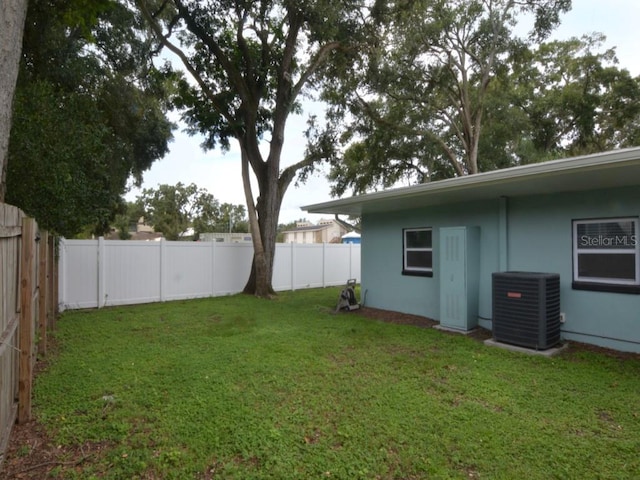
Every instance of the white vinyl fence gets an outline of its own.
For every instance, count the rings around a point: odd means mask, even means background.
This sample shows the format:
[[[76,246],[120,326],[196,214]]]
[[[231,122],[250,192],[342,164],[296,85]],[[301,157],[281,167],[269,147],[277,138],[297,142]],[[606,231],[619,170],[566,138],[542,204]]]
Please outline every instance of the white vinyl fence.
[[[100,308],[106,306],[156,302],[192,298],[219,296],[241,292],[249,276],[253,255],[252,244],[205,242],[174,242],[162,240],[158,242],[107,240],[101,238],[97,240],[62,240],[60,248],[59,277],[60,309]],[[355,278],[360,282],[360,244],[277,244],[272,285],[278,291],[320,287],[345,284],[348,279]]]

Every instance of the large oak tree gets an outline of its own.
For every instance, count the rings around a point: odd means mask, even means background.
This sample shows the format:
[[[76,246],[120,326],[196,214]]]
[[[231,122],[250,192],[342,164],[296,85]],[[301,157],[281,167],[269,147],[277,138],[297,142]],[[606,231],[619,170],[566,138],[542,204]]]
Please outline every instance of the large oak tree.
[[[331,177],[335,181],[334,193],[340,195],[348,189],[361,192],[375,186],[389,186],[399,181],[420,182],[475,173],[505,166],[503,155],[496,159],[481,154],[481,149],[491,145],[482,141],[488,123],[496,127],[502,122],[512,123],[516,128],[518,119],[505,116],[501,95],[505,93],[501,82],[510,74],[508,62],[526,43],[516,35],[516,25],[521,16],[527,14],[535,20],[529,39],[536,41],[545,38],[559,21],[561,13],[570,7],[570,0],[419,0],[389,2],[381,14],[386,20],[384,30],[371,49],[361,51],[366,68],[352,76],[330,79],[325,85],[324,96],[332,105],[329,127],[318,134],[316,155],[332,161]]]
[[[149,0],[136,0],[160,41],[181,60],[191,78],[182,87],[182,105],[185,109],[184,118],[192,130],[206,135],[205,148],[228,147],[231,141],[237,142],[241,153],[242,177],[254,248],[253,269],[244,291],[265,297],[273,293],[271,282],[275,248],[277,223],[283,197],[292,180],[312,163],[314,159],[300,159],[285,168],[281,162],[285,138],[285,127],[291,113],[299,110],[300,99],[307,89],[314,86],[314,76],[326,62],[344,58],[367,38],[364,31],[371,21],[366,3],[347,0],[294,1],[284,0],[211,0],[207,1],[169,0],[161,3]],[[259,191],[253,192],[251,182],[253,176]],[[260,145],[267,141],[269,147],[263,152]]]

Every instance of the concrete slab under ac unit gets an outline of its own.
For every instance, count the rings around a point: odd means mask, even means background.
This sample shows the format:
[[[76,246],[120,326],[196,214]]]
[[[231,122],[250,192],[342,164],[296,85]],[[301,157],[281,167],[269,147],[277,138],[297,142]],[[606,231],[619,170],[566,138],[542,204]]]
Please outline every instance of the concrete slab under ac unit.
[[[543,356],[547,357],[551,357],[560,353],[568,348],[568,343],[566,342],[560,345],[544,350],[537,350],[499,342],[493,339],[488,339],[484,341],[484,345],[491,346],[501,348],[512,351],[526,354]]]

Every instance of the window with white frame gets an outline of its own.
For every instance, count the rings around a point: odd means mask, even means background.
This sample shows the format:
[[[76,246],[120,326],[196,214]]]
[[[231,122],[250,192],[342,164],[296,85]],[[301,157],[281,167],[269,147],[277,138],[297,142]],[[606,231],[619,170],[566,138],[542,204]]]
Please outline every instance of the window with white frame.
[[[432,228],[408,228],[403,230],[403,268],[402,273],[405,275],[432,276],[433,272],[433,261],[432,232]]]
[[[640,248],[639,221],[638,217],[627,217],[623,218],[573,220],[573,288],[584,288],[592,290],[621,291],[640,294]]]

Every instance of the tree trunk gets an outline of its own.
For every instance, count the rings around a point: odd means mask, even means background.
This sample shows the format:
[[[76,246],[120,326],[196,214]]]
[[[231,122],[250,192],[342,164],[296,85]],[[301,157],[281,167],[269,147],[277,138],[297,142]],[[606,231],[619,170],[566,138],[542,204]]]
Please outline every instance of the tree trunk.
[[[260,297],[268,297],[275,294],[272,285],[272,279],[276,242],[277,226],[282,197],[278,189],[278,178],[274,180],[265,181],[255,208],[257,229],[250,216],[251,231],[254,247],[254,258],[249,278],[244,288],[244,293],[253,294]],[[252,207],[247,202],[248,210]],[[258,242],[259,247],[255,248]]]
[[[27,8],[27,0],[1,0],[0,5],[0,202],[4,202],[6,191],[6,179],[7,161],[14,93],[17,79],[22,48],[22,40]]]
[[[254,204],[249,177],[249,168],[248,153],[243,149],[242,162],[242,173],[250,227],[254,249],[254,257],[249,278],[244,288],[243,293],[253,294],[259,297],[267,298],[275,294],[272,285],[272,277],[276,242],[277,225],[282,198],[278,185],[278,176],[272,169],[266,169],[253,173],[263,178],[257,178],[260,186],[260,196]]]
[[[280,160],[284,143],[284,132],[291,102],[289,98],[290,90],[287,86],[279,89],[268,157],[266,161],[262,160],[255,136],[245,137],[248,142],[244,150],[248,155],[253,154],[255,158],[244,157],[250,160],[246,163],[251,165],[258,181],[259,189],[259,196],[255,204],[257,230],[252,226],[252,236],[255,249],[258,239],[262,250],[254,249],[254,259],[250,276],[244,289],[244,293],[251,293],[261,297],[269,297],[275,294],[272,285],[272,278],[276,244],[278,218],[284,194],[293,177],[282,173],[280,169]],[[247,209],[253,209],[253,196],[247,195]],[[255,125],[255,117],[245,123],[249,125]],[[250,186],[247,179],[245,186],[245,194]]]
[[[257,178],[260,190],[260,195],[255,205],[257,229],[251,222],[250,215],[251,230],[254,246],[254,259],[250,275],[244,289],[244,293],[250,293],[262,297],[269,297],[275,294],[272,285],[272,278],[275,253],[278,221],[282,200],[293,176],[281,174],[279,167],[284,136],[286,114],[278,117],[274,124],[268,160],[264,164],[260,158],[248,163],[253,166],[261,165],[265,168],[254,168],[253,171]],[[247,209],[254,207],[252,197],[247,196]],[[254,151],[256,155],[260,155],[258,150],[247,148],[247,152]],[[255,248],[259,239],[261,251]],[[245,194],[250,186],[245,183]]]

